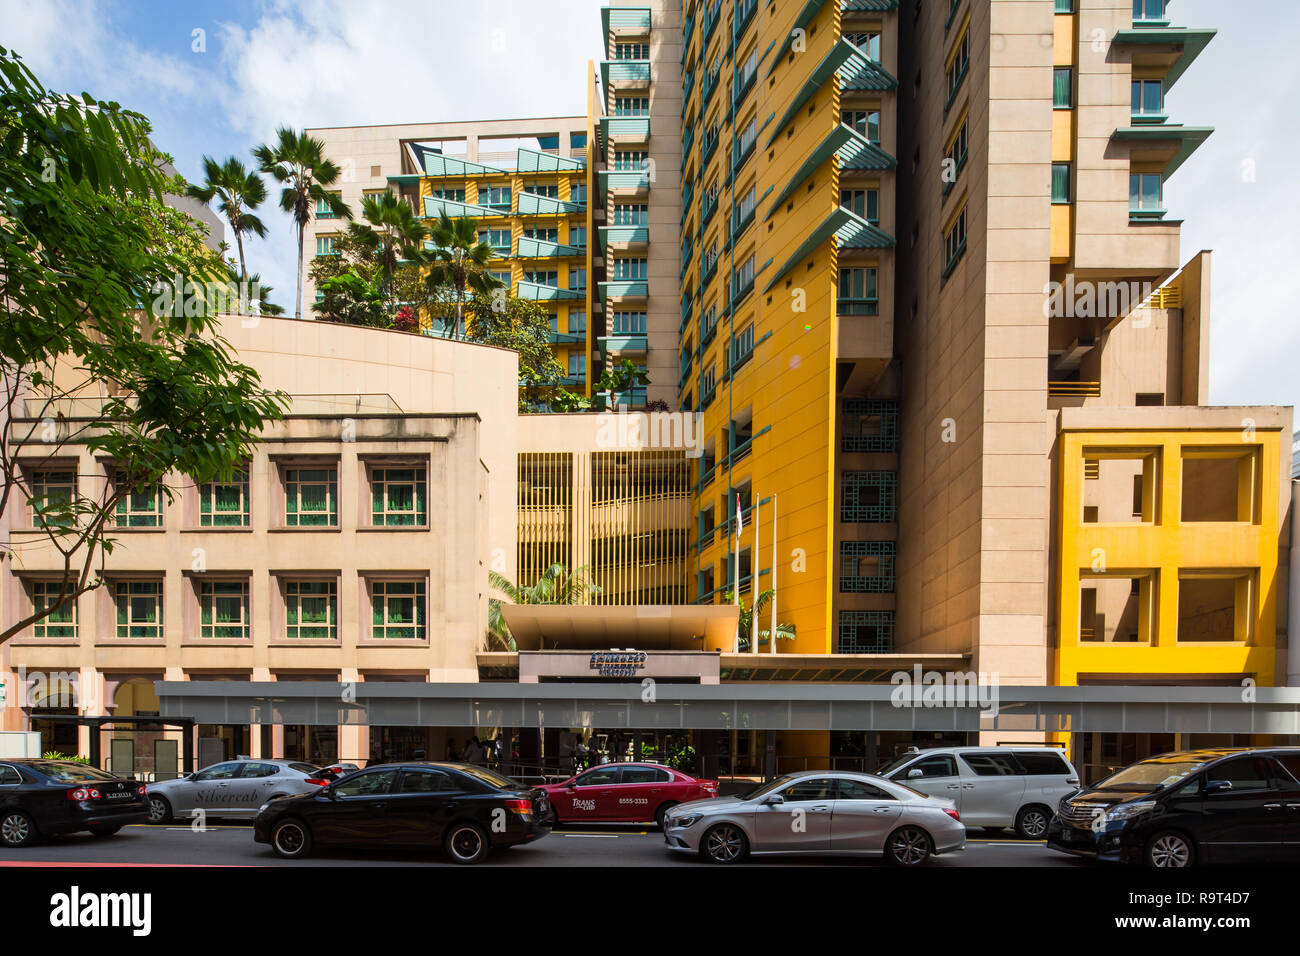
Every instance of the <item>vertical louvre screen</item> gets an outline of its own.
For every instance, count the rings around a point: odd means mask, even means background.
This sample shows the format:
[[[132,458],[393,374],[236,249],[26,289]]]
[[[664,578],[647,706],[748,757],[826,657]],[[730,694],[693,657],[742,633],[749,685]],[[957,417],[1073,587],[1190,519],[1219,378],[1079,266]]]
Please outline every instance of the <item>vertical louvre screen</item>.
[[[573,456],[569,453],[526,453],[519,456],[518,527],[518,584],[522,586],[534,584],[549,566],[557,563],[572,571],[573,507],[572,495],[573,477]]]
[[[686,557],[690,502],[688,463],[682,451],[639,451],[631,452],[597,452],[592,455],[591,560],[592,579],[603,591],[594,600],[601,604],[684,604],[687,600]]]

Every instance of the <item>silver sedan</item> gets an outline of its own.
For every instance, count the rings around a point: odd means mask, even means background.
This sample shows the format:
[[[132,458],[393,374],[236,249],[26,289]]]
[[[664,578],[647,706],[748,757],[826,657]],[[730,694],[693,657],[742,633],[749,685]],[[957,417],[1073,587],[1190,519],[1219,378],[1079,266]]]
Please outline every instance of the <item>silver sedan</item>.
[[[872,775],[848,772],[807,771],[783,776],[740,795],[689,802],[673,807],[664,820],[665,841],[670,849],[683,853],[696,853],[715,863],[735,863],[749,854],[843,854],[880,857],[903,867],[923,864],[930,856],[965,849],[966,834],[952,800],[925,795],[904,785]]]
[[[309,763],[276,759],[244,759],[218,763],[181,778],[150,784],[148,788],[149,820],[153,823],[167,823],[179,816],[187,820],[197,813],[215,817],[255,817],[261,806],[274,797],[316,792],[326,781],[316,776],[317,767]]]

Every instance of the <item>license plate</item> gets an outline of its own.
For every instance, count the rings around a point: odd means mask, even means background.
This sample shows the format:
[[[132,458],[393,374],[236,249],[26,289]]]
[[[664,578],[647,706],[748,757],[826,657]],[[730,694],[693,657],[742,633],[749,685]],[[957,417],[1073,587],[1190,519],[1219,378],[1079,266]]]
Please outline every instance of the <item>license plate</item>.
[[[130,792],[124,792],[112,793],[106,794],[108,800],[130,799],[135,795]]]

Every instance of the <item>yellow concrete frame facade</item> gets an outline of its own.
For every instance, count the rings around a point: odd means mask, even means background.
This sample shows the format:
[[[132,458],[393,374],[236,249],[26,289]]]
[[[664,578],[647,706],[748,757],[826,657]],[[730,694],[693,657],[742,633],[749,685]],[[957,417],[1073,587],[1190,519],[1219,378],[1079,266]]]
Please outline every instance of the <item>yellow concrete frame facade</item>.
[[[1274,684],[1277,620],[1280,432],[1248,429],[1063,431],[1059,437],[1059,546],[1057,576],[1058,633],[1054,684],[1074,687],[1089,676],[1253,677],[1262,687]],[[1091,573],[1108,571],[1154,574],[1152,606],[1150,642],[1111,644],[1080,641],[1080,581]],[[1230,522],[1181,522],[1184,454],[1200,455],[1219,448],[1225,453],[1254,452],[1258,457],[1257,480],[1253,480],[1253,519]],[[1203,570],[1254,573],[1251,620],[1237,622],[1248,634],[1246,640],[1178,642],[1179,580],[1189,573]],[[1155,498],[1149,522],[1083,523],[1084,459],[1126,450],[1135,455],[1155,454]]]

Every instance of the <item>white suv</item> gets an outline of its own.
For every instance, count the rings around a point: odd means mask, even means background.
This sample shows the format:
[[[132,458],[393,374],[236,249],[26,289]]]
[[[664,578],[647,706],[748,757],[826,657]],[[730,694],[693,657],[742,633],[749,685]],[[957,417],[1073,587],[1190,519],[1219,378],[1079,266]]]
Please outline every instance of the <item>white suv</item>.
[[[881,776],[904,784],[929,795],[954,800],[964,825],[996,831],[1012,826],[1023,838],[1044,839],[1049,823],[1061,799],[1079,790],[1079,774],[1061,751],[1046,747],[948,747],[908,751],[878,772]]]

